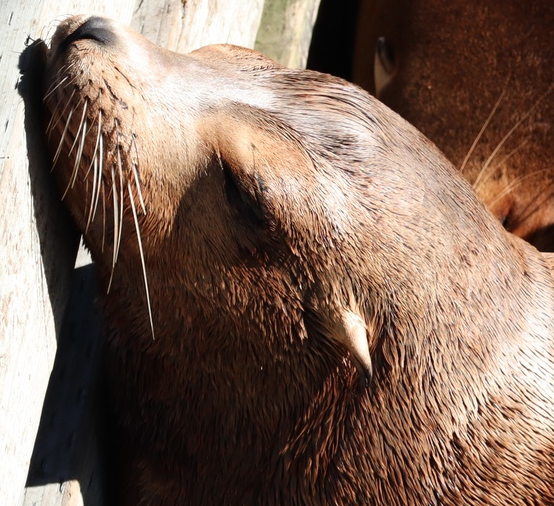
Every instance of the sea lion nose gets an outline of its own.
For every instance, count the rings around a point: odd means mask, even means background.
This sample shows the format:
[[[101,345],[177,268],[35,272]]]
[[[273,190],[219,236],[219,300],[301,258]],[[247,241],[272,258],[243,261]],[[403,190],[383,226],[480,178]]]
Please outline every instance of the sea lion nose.
[[[116,36],[112,28],[110,20],[99,16],[93,16],[89,18],[74,31],[63,40],[58,49],[62,51],[68,47],[72,43],[79,40],[86,40],[84,39],[94,40],[103,45],[111,45],[115,40]]]

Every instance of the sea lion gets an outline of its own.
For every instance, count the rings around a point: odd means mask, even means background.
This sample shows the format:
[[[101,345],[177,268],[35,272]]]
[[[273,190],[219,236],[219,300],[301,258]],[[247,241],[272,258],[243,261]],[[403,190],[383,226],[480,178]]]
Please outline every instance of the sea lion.
[[[53,36],[46,67],[45,100],[50,122],[46,130],[60,190],[98,266],[99,302],[108,341],[113,403],[127,455],[123,503],[147,505],[282,505],[552,504],[554,500],[554,288],[547,256],[504,230],[439,151],[413,127],[361,89],[328,74],[284,68],[253,50],[218,44],[182,56],[156,47],[135,32],[103,17],[76,16],[61,23]]]
[[[534,0],[524,3],[515,0],[483,2],[476,0],[457,0],[446,2],[439,0],[361,0],[353,80],[367,89],[413,124],[436,144],[473,185],[477,193],[507,229],[529,241],[543,251],[554,251],[554,45],[551,40],[554,29],[554,3],[550,0]]]

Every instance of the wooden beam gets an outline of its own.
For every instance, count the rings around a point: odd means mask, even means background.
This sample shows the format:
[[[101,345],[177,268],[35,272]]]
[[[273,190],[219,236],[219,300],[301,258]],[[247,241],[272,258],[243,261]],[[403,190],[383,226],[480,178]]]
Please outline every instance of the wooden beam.
[[[253,48],[260,23],[265,0],[188,0],[184,2],[180,0],[148,0],[140,3],[133,16],[132,26],[152,41],[161,46],[174,51],[185,53],[208,44],[217,43],[229,43]]]
[[[305,68],[314,25],[321,0],[266,0],[260,28],[255,45],[256,49],[286,66],[294,68]]]
[[[29,463],[40,418],[45,393],[57,346],[57,338],[68,293],[69,281],[76,250],[77,236],[59,202],[59,198],[50,181],[48,160],[44,152],[42,131],[36,101],[39,76],[33,74],[37,68],[28,51],[23,54],[21,65],[29,70],[22,82],[19,67],[21,54],[31,38],[35,39],[45,37],[52,33],[54,23],[69,14],[92,10],[130,21],[134,0],[107,2],[97,0],[46,0],[42,2],[24,2],[20,0],[3,0],[0,4],[2,42],[0,49],[0,217],[0,505],[18,505],[22,502]]]

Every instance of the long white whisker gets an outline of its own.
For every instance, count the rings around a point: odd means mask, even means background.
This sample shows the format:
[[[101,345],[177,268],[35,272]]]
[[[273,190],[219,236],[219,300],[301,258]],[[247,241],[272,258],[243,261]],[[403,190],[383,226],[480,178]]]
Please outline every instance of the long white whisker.
[[[123,173],[120,146],[120,141],[119,124],[117,120],[115,120],[116,132],[117,159],[117,165],[119,180],[120,200],[121,206],[120,204],[119,217],[120,222],[119,231],[119,235],[117,243],[117,255],[118,255],[120,246],[123,224],[124,198]]]
[[[155,340],[155,336],[154,329],[152,311],[149,290],[147,275],[146,271],[145,260],[139,226],[136,209],[133,197],[130,183],[128,181],[128,190],[130,202],[134,220],[136,232],[142,267],[143,272],[143,276],[145,288],[148,311],[152,335],[152,339]]]
[[[102,184],[101,188],[102,194],[102,222],[103,226],[102,231],[102,237],[101,248],[102,254],[104,251],[105,244],[106,228],[106,205],[105,198],[106,200],[105,192],[105,188],[103,184]]]
[[[112,268],[108,285],[107,292],[109,293],[111,286],[112,281],[118,252],[117,247],[117,243],[119,235],[119,222],[117,218],[119,214],[119,207],[117,197],[116,185],[115,170],[113,164],[111,170],[112,188],[113,210],[113,241],[112,264]]]
[[[117,165],[117,174],[119,181],[119,205],[117,205],[118,201],[118,189],[116,183],[116,176],[113,164],[112,167],[111,173],[112,179],[112,188],[114,207],[113,211],[114,229],[114,235],[112,271],[108,286],[108,292],[110,288],[113,278],[113,274],[116,262],[119,254],[119,250],[121,242],[123,223],[124,199],[123,174],[120,146],[120,137],[117,118],[115,121],[116,137]]]
[[[85,141],[87,127],[86,114],[87,106],[88,102],[85,100],[83,107],[83,111],[79,128],[76,135],[74,142],[69,154],[73,151],[73,149],[80,137],[80,141],[78,147],[77,153],[75,159],[73,171],[68,184],[61,198],[64,199],[69,189],[73,187],[77,177],[79,165],[80,165]]]
[[[64,78],[59,81],[54,82],[50,87],[43,99],[43,101],[45,101],[62,85],[68,80],[67,74]],[[63,69],[64,71],[67,69]]]
[[[68,74],[71,69],[76,65],[74,64],[67,64],[58,69],[56,75],[56,79],[54,80],[45,94],[43,100],[44,104],[50,97],[58,88],[64,84],[70,84],[75,82],[75,76],[69,83],[68,81],[69,77]],[[62,74],[66,74],[61,80],[60,77]],[[75,93],[75,90],[72,92]]]
[[[135,151],[135,156],[137,163],[132,163],[132,169],[134,177],[138,195],[140,204],[142,209],[143,215],[146,215],[146,209],[142,193],[140,179],[138,173],[137,166],[138,160],[138,150],[136,144],[136,138],[134,133],[132,137],[133,141],[133,147]]]
[[[136,164],[134,163],[133,162],[132,167],[133,173],[137,190],[139,201],[140,204],[142,209],[143,215],[146,215],[146,209],[143,198],[141,188],[140,181],[138,176],[138,172],[136,168]]]
[[[78,142],[80,134],[83,129],[83,126],[86,112],[87,108],[87,101],[84,101],[82,115],[81,113],[81,118],[79,123],[79,127],[75,135],[75,137],[72,145],[70,149],[68,154],[70,155],[73,151]],[[75,109],[80,106],[82,102],[83,104],[83,100],[82,100],[76,105]]]
[[[475,139],[467,153],[460,167],[460,172],[463,172],[464,169],[486,129],[494,116],[499,106],[502,101],[507,89],[508,82],[507,82],[495,104],[489,115],[486,120]]]
[[[93,172],[92,185],[92,190],[87,221],[85,228],[85,234],[87,233],[91,222],[93,213],[94,205],[96,197],[96,193],[98,190],[97,186],[98,170],[98,161],[96,155],[93,159],[92,164],[94,168]],[[88,179],[86,179],[87,185],[88,183]]]
[[[92,218],[93,219],[95,217],[99,199],[100,193],[100,189],[102,185],[103,167],[103,137],[101,134],[100,137],[98,159],[98,177],[97,184],[98,190],[96,196]]]
[[[500,167],[512,156],[524,146],[528,141],[528,139],[525,139],[519,144],[511,151],[496,164],[488,173],[486,177],[482,178],[478,186],[473,187],[476,191],[488,181],[496,171]]]
[[[56,165],[58,159],[62,149],[72,116],[75,109],[73,107],[70,112],[66,121],[66,124],[62,133],[60,141],[56,152],[53,159],[53,166]]]
[[[94,217],[98,200],[100,186],[101,170],[101,157],[99,162],[98,151],[100,147],[102,136],[101,132],[102,122],[102,113],[100,110],[98,114],[97,137],[91,163],[87,172],[88,175],[92,166],[94,167],[93,176],[93,186],[90,206],[86,229],[87,231],[91,222]],[[99,168],[99,164],[100,162],[100,170]]]
[[[57,116],[52,115],[52,117],[46,130],[46,134],[50,137],[52,131],[63,118],[66,110],[72,103],[73,98],[75,94],[75,90],[74,89],[63,109],[61,113]],[[69,123],[69,119],[73,113],[75,109],[72,105],[70,114],[66,123],[66,130]]]

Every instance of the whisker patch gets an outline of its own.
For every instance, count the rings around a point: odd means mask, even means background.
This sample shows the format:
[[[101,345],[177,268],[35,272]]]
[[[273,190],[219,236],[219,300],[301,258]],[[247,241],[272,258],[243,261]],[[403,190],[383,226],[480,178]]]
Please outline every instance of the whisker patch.
[[[552,85],[548,89],[527,112],[520,118],[506,134],[501,140],[485,162],[478,176],[473,184],[474,188],[478,188],[481,180],[484,174],[494,158],[502,147],[508,140],[521,124],[536,110],[538,106],[542,101],[552,90]]]

